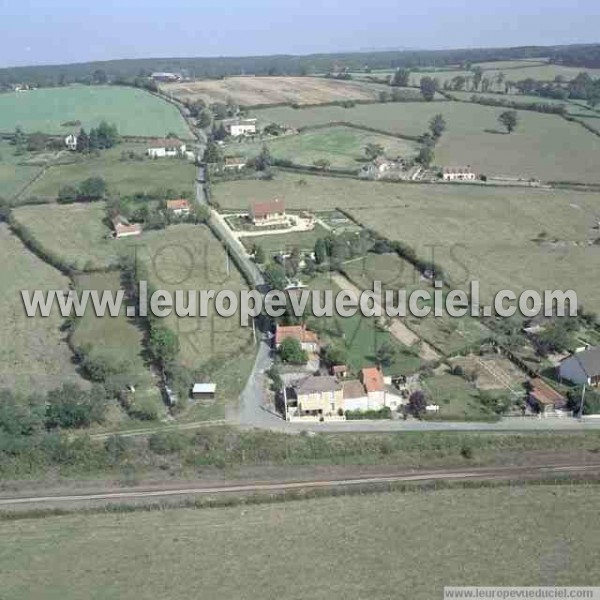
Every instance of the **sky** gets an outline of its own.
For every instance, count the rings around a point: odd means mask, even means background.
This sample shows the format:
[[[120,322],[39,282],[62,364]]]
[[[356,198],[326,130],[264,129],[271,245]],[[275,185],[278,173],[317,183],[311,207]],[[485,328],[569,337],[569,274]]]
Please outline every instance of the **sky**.
[[[600,2],[595,0],[426,0],[212,0],[36,0],[0,0],[0,67],[39,64],[56,64],[125,58],[289,54],[386,49],[428,49],[581,43],[600,42]]]

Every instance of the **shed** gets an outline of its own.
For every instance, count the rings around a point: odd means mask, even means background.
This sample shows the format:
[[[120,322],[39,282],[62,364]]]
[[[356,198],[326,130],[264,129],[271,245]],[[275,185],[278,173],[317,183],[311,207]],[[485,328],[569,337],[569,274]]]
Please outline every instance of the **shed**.
[[[193,385],[192,394],[192,398],[198,400],[210,400],[215,398],[216,388],[216,383],[197,383]]]

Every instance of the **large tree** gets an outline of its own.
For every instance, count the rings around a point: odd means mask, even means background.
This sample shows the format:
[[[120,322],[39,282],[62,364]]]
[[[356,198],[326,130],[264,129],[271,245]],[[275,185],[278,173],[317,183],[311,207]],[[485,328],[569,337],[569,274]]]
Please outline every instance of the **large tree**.
[[[436,139],[440,137],[446,128],[446,122],[442,114],[437,113],[430,121],[429,128],[432,134]]]
[[[405,69],[397,69],[392,77],[391,81],[391,85],[397,87],[408,87],[409,83],[410,73],[409,69],[403,68]]]
[[[516,128],[518,124],[518,113],[513,110],[509,110],[501,113],[498,118],[499,122],[506,128],[508,133],[512,133]]]
[[[434,99],[437,88],[437,84],[436,80],[428,76],[421,78],[420,83],[420,87],[421,93],[423,97],[426,101],[431,101]]]
[[[293,364],[304,364],[307,362],[308,358],[306,351],[302,350],[300,342],[294,338],[285,338],[280,345],[279,351],[282,362]]]
[[[384,154],[384,149],[382,145],[374,143],[369,143],[365,148],[365,155],[369,160],[373,160]]]

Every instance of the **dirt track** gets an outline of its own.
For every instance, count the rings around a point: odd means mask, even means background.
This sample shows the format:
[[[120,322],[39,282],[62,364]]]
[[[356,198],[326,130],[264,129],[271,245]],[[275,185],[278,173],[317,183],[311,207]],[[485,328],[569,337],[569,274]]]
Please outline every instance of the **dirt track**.
[[[79,493],[44,495],[12,496],[0,495],[0,510],[54,509],[61,508],[71,510],[102,506],[109,504],[141,504],[145,502],[204,497],[212,500],[222,497],[241,497],[261,495],[271,496],[293,492],[308,492],[312,490],[327,490],[361,488],[376,488],[392,484],[426,483],[440,481],[516,481],[550,479],[561,477],[585,477],[589,479],[600,479],[600,464],[581,462],[566,464],[554,464],[502,467],[477,467],[456,469],[390,472],[373,475],[339,478],[320,478],[316,479],[244,482],[224,481],[219,483],[191,482],[186,485],[164,483],[117,490],[113,488]]]

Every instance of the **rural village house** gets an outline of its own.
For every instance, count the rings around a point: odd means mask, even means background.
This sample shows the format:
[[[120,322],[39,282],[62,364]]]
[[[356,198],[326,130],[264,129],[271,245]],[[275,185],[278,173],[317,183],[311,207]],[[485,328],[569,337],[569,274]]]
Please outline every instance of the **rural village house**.
[[[268,202],[256,202],[251,205],[249,212],[250,219],[255,226],[267,226],[277,224],[287,224],[287,219],[285,211],[285,205],[283,201],[278,199]]]
[[[190,214],[191,208],[189,201],[185,199],[177,199],[173,200],[167,200],[167,210],[171,212],[177,216],[185,216]]]
[[[136,223],[130,224],[125,218],[121,216],[116,216],[112,221],[114,231],[113,235],[115,239],[118,239],[126,237],[139,236],[142,232],[142,226]]]
[[[278,326],[276,327],[275,342],[276,350],[280,347],[282,342],[286,339],[291,338],[295,339],[300,343],[302,350],[311,353],[317,353],[319,350],[319,339],[317,334],[306,329],[305,325],[287,326]]]
[[[69,151],[76,151],[77,149],[77,145],[78,139],[77,135],[73,134],[69,134],[65,139],[65,145]]]
[[[559,377],[570,381],[575,384],[580,385],[600,386],[600,345],[574,354],[560,362],[558,367]]]
[[[246,159],[242,157],[224,157],[223,169],[228,170],[241,170],[246,167],[247,163]]]
[[[238,119],[224,120],[223,124],[228,134],[233,137],[238,137],[248,135],[252,135],[256,133],[256,127],[257,119],[253,118],[240,120]]]
[[[442,179],[445,181],[474,181],[477,177],[470,167],[445,167],[442,171]]]
[[[300,381],[295,385],[291,392],[292,397],[295,401],[297,406],[296,411],[297,416],[310,417],[338,416],[343,416],[344,408],[343,386],[334,376],[313,376],[311,375]]]
[[[149,148],[147,150],[147,155],[152,158],[173,157],[182,157],[186,156],[186,144],[177,138],[167,138],[163,139],[157,139],[152,141]]]

